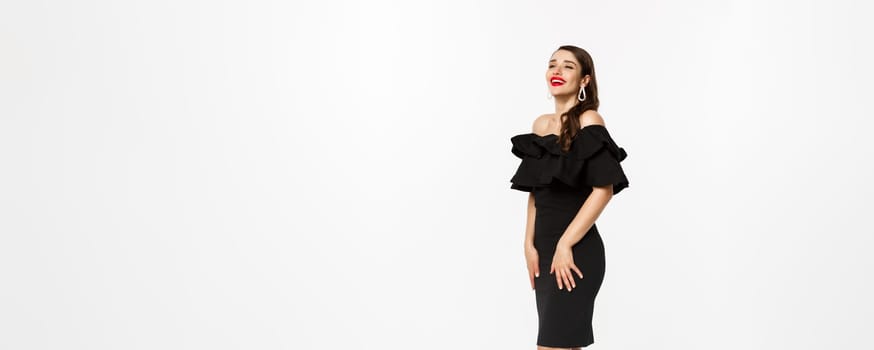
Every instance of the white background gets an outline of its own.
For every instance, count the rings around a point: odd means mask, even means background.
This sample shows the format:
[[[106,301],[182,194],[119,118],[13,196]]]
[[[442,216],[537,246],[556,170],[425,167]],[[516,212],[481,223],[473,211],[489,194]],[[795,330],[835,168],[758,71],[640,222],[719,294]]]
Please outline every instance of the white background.
[[[3,1],[0,8],[0,349],[534,349],[537,323],[533,291],[529,289],[522,249],[527,194],[508,188],[519,160],[510,153],[510,136],[528,132],[535,116],[554,111],[544,76],[550,54],[563,43],[584,47],[594,58],[604,119],[613,137],[630,154],[623,164],[631,186],[615,196],[597,222],[606,243],[607,271],[595,310],[595,349],[870,349],[874,301],[871,215],[874,173],[871,110],[872,77],[871,10],[860,1],[711,1],[492,2],[176,1]]]

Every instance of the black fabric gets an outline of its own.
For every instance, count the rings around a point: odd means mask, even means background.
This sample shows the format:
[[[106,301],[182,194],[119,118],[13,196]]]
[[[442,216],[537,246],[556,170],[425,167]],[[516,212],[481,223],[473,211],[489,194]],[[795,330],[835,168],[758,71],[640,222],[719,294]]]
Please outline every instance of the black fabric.
[[[615,143],[604,125],[593,124],[582,127],[572,141],[569,151],[564,152],[558,143],[558,135],[552,134],[542,136],[532,133],[516,135],[511,138],[512,147],[511,152],[522,160],[516,172],[510,181],[512,189],[529,192],[536,187],[545,187],[557,181],[578,189],[595,186],[614,184],[613,193],[617,194],[629,184],[620,164],[627,156],[626,151]]]
[[[558,135],[539,136],[532,133],[518,135],[511,138],[513,154],[520,158],[521,162],[511,181],[511,189],[534,193],[536,206],[534,244],[539,256],[540,276],[535,278],[535,297],[539,321],[538,328],[537,345],[551,347],[584,347],[594,343],[594,334],[592,326],[595,299],[601,286],[605,272],[605,254],[604,243],[597,227],[594,223],[580,241],[572,247],[574,262],[582,272],[584,277],[573,276],[577,287],[569,292],[566,287],[559,291],[555,275],[549,273],[557,243],[595,186],[613,185],[613,193],[617,194],[630,185],[620,163],[627,157],[626,151],[613,141],[605,127],[601,125],[589,125],[582,128],[573,139],[569,152],[563,152],[557,142]]]

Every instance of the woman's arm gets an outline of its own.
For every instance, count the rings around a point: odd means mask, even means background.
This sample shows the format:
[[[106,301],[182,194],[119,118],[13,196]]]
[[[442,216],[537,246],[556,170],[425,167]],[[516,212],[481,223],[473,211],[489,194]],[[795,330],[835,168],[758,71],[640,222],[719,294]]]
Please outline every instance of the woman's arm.
[[[534,249],[534,229],[536,213],[535,198],[533,193],[529,191],[527,213],[527,221],[525,233],[524,246],[525,250]],[[546,134],[549,127],[548,114],[542,114],[533,121],[531,128],[533,133],[539,135]]]
[[[557,244],[557,248],[570,248],[582,239],[594,223],[607,204],[613,196],[613,184],[605,186],[594,186],[592,192],[582,206],[573,220],[568,226]],[[605,126],[604,118],[595,110],[586,110],[580,117],[580,124],[584,126],[595,124]]]
[[[534,194],[529,192],[528,200],[527,215],[527,220],[525,232],[524,248],[534,248],[534,229],[536,213]]]
[[[556,248],[566,248],[568,249],[580,241],[589,230],[613,196],[613,184],[605,186],[594,187],[592,192],[582,206],[559,240]]]

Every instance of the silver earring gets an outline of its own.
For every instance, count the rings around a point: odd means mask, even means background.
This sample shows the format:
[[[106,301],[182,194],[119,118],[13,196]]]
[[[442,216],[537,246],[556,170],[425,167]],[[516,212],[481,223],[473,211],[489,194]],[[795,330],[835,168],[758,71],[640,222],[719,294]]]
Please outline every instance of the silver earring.
[[[584,101],[586,99],[585,86],[581,86],[580,91],[581,95],[582,93],[582,98],[580,98],[580,94],[578,92],[578,100],[580,101]]]
[[[547,99],[550,100],[553,98],[553,97],[550,91],[548,89],[547,92]]]

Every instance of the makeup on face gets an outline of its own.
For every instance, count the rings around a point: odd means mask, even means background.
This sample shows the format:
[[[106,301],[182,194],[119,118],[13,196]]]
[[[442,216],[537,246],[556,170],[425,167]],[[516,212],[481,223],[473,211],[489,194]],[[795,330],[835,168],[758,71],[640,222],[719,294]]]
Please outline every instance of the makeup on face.
[[[561,86],[568,82],[562,77],[558,75],[553,75],[549,77],[549,84],[554,87]],[[576,67],[576,63],[568,60],[563,60],[563,65],[569,65],[568,69],[572,69]],[[549,69],[551,70],[558,61],[555,59],[551,59],[549,63]],[[557,69],[561,70],[564,68],[559,68]]]
[[[550,78],[550,84],[553,86],[560,86],[566,83],[566,82],[563,78],[556,76]]]

